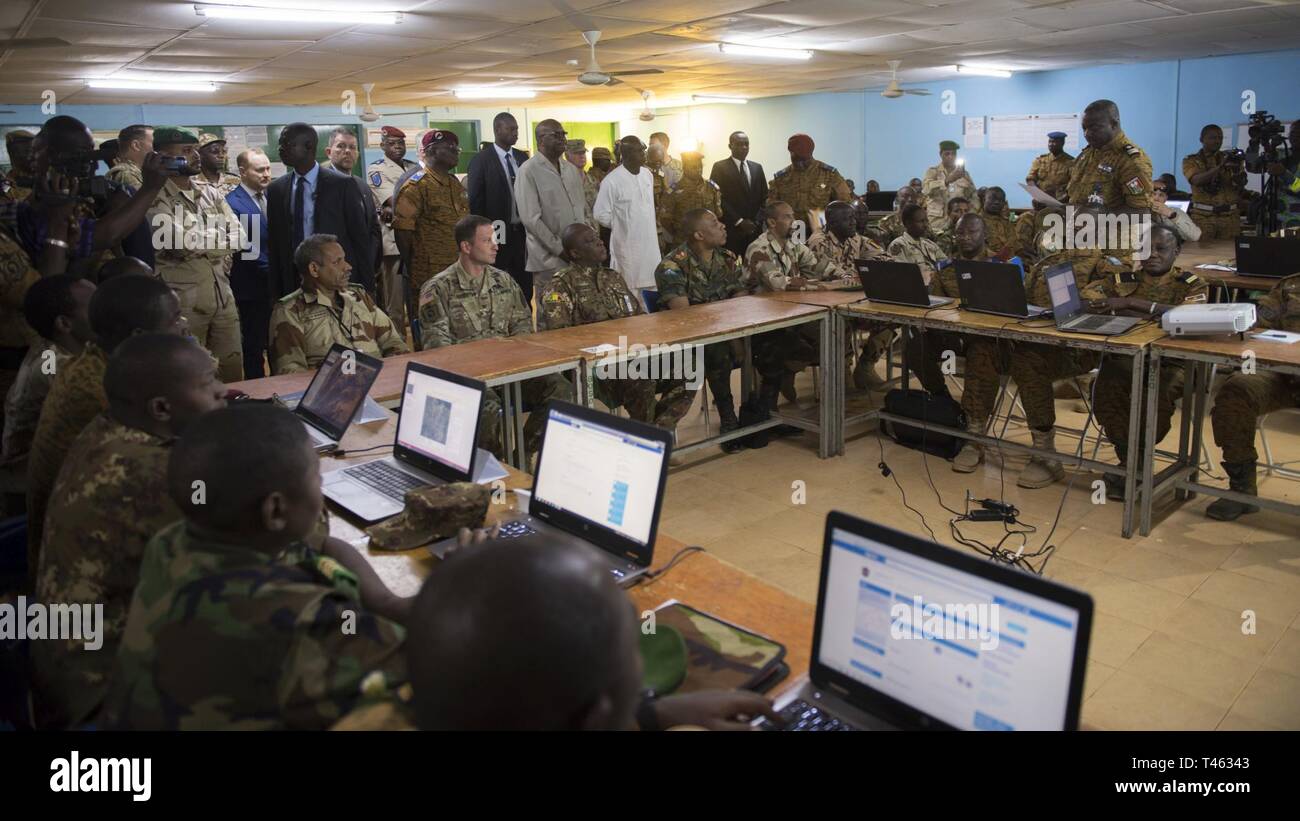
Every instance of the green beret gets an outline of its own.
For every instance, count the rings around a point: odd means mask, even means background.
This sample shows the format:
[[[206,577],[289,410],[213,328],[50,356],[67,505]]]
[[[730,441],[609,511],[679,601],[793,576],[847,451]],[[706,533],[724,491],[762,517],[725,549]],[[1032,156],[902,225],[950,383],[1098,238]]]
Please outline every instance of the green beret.
[[[959,150],[960,146],[957,142],[949,140],[940,141],[939,147],[941,151],[948,150]]]
[[[199,144],[199,137],[191,131],[179,127],[165,126],[154,129],[154,144],[158,146],[178,144]]]

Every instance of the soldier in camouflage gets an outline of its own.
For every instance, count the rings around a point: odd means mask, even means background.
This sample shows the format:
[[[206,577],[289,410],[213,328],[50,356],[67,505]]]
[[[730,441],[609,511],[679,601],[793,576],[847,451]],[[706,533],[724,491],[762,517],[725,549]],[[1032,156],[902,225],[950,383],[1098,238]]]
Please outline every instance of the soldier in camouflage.
[[[909,205],[918,201],[918,195],[917,190],[907,186],[899,189],[896,195],[896,210],[882,218],[868,233],[883,247],[888,248],[894,240],[906,233],[902,218],[902,212]]]
[[[455,228],[454,238],[459,248],[459,259],[424,284],[420,291],[418,312],[424,348],[429,349],[487,338],[524,336],[533,333],[532,319],[519,286],[509,274],[493,267],[498,248],[493,239],[492,223],[483,217],[471,215],[460,219]],[[533,407],[523,431],[527,453],[535,453],[547,414],[546,405],[551,399],[572,400],[572,386],[559,374],[527,379],[521,385],[524,401]],[[496,390],[485,394],[480,424],[480,445],[502,457],[504,452],[500,419],[501,402]]]
[[[795,134],[789,138],[787,145],[791,161],[790,165],[775,174],[773,181],[769,185],[767,203],[787,202],[794,211],[795,219],[803,221],[805,236],[810,236],[820,229],[812,211],[824,209],[832,200],[850,201],[852,197],[846,182],[836,169],[813,158],[815,143],[807,134]]]
[[[1110,211],[1128,210],[1138,213],[1150,212],[1151,204],[1152,166],[1149,158],[1141,148],[1130,142],[1120,127],[1118,106],[1110,100],[1097,100],[1085,109],[1082,125],[1088,145],[1080,154],[1074,164],[1063,200],[1079,208],[1088,207]]]
[[[409,601],[393,597],[355,547],[328,537],[319,552],[304,543],[322,509],[318,458],[301,421],[288,411],[265,404],[246,404],[210,412],[194,421],[172,448],[167,467],[168,493],[185,518],[161,530],[146,546],[100,723],[106,728],[163,730],[218,729],[326,729],[366,696],[389,691],[406,679],[401,649]]]
[[[956,251],[956,226],[963,216],[972,211],[972,203],[963,197],[954,197],[947,202],[947,219],[944,229],[936,234],[932,234],[933,239],[947,257],[952,257]]]
[[[605,266],[606,249],[596,232],[583,222],[567,226],[561,236],[565,259],[570,263],[554,275],[549,291],[541,298],[540,309],[546,313],[549,330],[644,314],[640,300],[631,292],[621,274]],[[595,383],[596,398],[611,408],[625,406],[631,417],[672,431],[696,398],[694,392],[688,392],[682,382],[673,381],[666,389],[663,399],[656,401],[656,381],[648,379],[620,378],[598,378]]]
[[[103,605],[102,646],[91,651],[80,639],[49,640],[32,643],[33,689],[38,727],[70,729],[92,719],[105,694],[147,541],[159,530],[182,516],[167,494],[166,467],[172,440],[200,415],[225,406],[225,388],[208,353],[188,339],[169,334],[136,335],[121,344],[110,358],[104,380],[110,410],[94,419],[74,443],[56,481],[43,537],[35,594],[46,603]]]
[[[122,129],[118,136],[118,163],[108,170],[105,176],[110,180],[139,190],[143,185],[143,177],[142,166],[144,157],[154,151],[154,129],[148,125],[136,124]]]
[[[32,132],[22,129],[16,129],[5,134],[5,143],[10,159],[10,169],[0,181],[0,200],[7,200],[13,202],[23,201],[29,197],[32,191],[31,184],[32,171],[30,163],[31,151],[35,136]]]
[[[225,139],[216,135],[204,132],[199,135],[198,145],[200,164],[200,173],[193,178],[195,185],[209,185],[215,187],[223,198],[240,185],[240,177],[227,171],[228,154]]]
[[[927,284],[931,284],[935,277],[935,273],[951,255],[945,252],[929,235],[929,221],[925,206],[918,203],[911,203],[903,209],[902,216],[905,229],[904,234],[892,241],[888,247],[887,253],[893,259],[918,265]]]
[[[401,255],[409,270],[410,287],[418,293],[423,284],[456,260],[458,253],[453,235],[457,221],[470,213],[468,194],[453,172],[459,161],[459,138],[451,131],[433,129],[424,134],[421,141],[425,165],[395,189],[394,215],[391,224]]]
[[[1217,392],[1211,414],[1215,442],[1222,450],[1223,467],[1229,478],[1229,489],[1257,496],[1256,470],[1258,457],[1254,442],[1258,420],[1264,415],[1280,409],[1300,407],[1300,377],[1272,371],[1252,373],[1233,373]],[[1257,304],[1258,324],[1264,328],[1300,333],[1300,273],[1281,279]],[[1207,515],[1217,520],[1230,521],[1259,510],[1257,506],[1220,498],[1207,507]]]
[[[1014,221],[1009,216],[1005,192],[998,186],[990,186],[985,193],[981,214],[986,227],[988,247],[994,256],[1003,259],[1009,259],[1017,254],[1019,244]]]
[[[961,196],[977,206],[982,204],[975,185],[964,165],[957,163],[958,144],[950,139],[939,143],[940,163],[927,169],[922,177],[921,189],[932,231],[937,232],[944,230],[948,203],[951,198]]]
[[[1202,150],[1183,158],[1182,170],[1191,187],[1192,197],[1188,212],[1192,220],[1201,230],[1202,238],[1207,240],[1235,238],[1241,228],[1238,205],[1247,181],[1242,157],[1222,150],[1223,134],[1221,126],[1210,124],[1203,127],[1200,136]]]
[[[1056,131],[1048,133],[1048,153],[1042,154],[1035,158],[1026,179],[1026,183],[1036,186],[1046,193],[1054,197],[1064,190],[1069,181],[1071,170],[1076,158],[1063,151],[1067,136],[1065,132]]]
[[[404,339],[362,286],[347,284],[351,267],[336,237],[328,234],[315,234],[306,238],[295,253],[295,268],[302,272],[302,287],[279,300],[270,317],[270,360],[273,375],[316,369],[335,342],[376,358],[408,352]]]
[[[698,152],[683,152],[682,157],[683,174],[676,187],[664,198],[660,222],[673,238],[675,245],[680,245],[687,239],[680,223],[686,213],[699,208],[709,210],[721,219],[722,215],[720,190],[716,183],[702,177],[703,155]]]

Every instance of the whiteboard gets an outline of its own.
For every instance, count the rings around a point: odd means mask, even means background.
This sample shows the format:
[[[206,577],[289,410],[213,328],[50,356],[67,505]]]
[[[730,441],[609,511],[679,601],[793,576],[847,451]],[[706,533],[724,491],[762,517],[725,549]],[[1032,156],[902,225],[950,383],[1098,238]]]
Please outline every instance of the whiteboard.
[[[1065,151],[1076,154],[1080,146],[1079,137],[1081,118],[1080,114],[1053,114],[1049,115],[996,115],[988,117],[988,145],[990,150],[1031,150],[1041,152],[1046,151],[1047,133],[1060,130],[1066,134]]]

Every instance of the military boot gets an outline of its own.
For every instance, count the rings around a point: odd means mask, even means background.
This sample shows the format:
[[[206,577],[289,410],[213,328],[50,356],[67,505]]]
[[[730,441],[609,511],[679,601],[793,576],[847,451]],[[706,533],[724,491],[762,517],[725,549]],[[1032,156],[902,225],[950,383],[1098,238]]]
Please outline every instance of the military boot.
[[[963,446],[952,462],[953,471],[961,473],[971,473],[975,471],[984,459],[983,446],[978,442],[971,440],[964,440]],[[984,434],[983,425],[968,421],[966,432],[979,435]]]
[[[720,433],[725,434],[738,429],[740,426],[734,406],[734,400],[728,395],[724,397],[715,397],[715,405],[718,412],[720,424]],[[744,445],[737,438],[721,443],[720,448],[727,453],[734,453],[744,449]]]
[[[1229,489],[1241,493],[1257,496],[1256,461],[1245,461],[1243,462],[1225,462],[1221,463],[1229,477]],[[1207,517],[1222,521],[1233,521],[1243,515],[1260,511],[1258,506],[1221,498],[1212,503],[1206,510]]]
[[[1019,487],[1032,489],[1046,487],[1054,483],[1063,477],[1065,471],[1058,460],[1034,455],[1020,472],[1017,482]],[[1054,429],[1043,431],[1030,429],[1034,447],[1041,449],[1055,450]]]

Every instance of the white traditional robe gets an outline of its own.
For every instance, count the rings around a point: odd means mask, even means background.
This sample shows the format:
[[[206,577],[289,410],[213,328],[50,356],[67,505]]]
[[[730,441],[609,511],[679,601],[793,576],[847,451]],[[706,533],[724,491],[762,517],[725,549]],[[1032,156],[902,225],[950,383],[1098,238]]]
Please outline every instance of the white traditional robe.
[[[656,216],[653,195],[653,178],[649,169],[642,167],[636,177],[621,165],[608,172],[601,184],[592,213],[598,223],[611,229],[610,267],[622,274],[632,289],[651,288],[655,286],[654,272],[662,258],[659,251]]]

